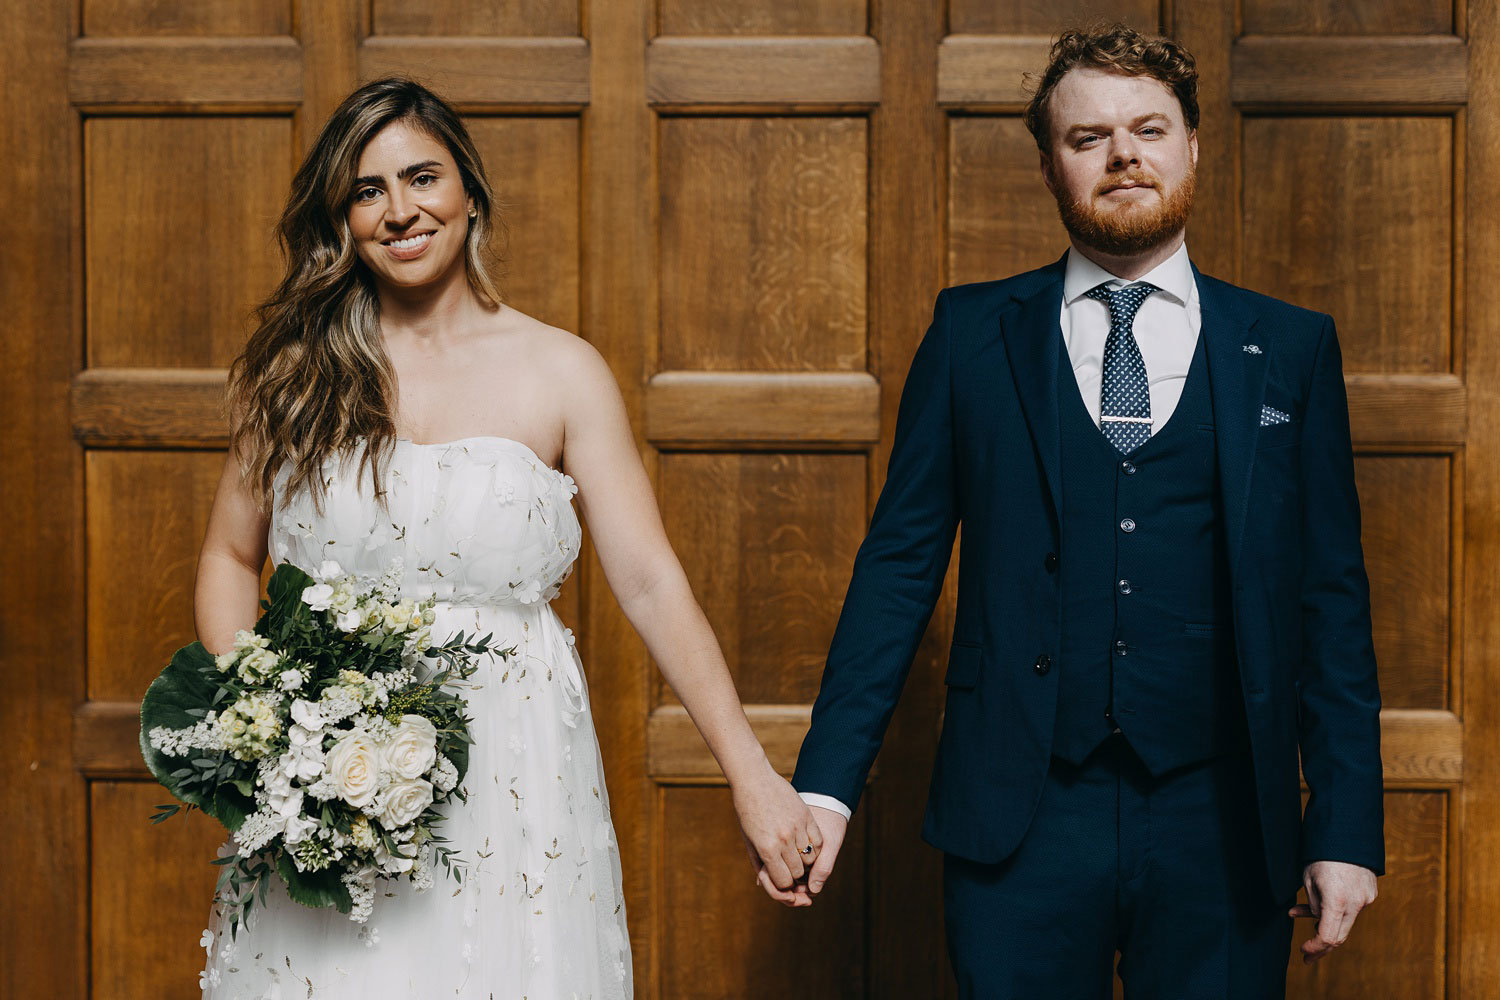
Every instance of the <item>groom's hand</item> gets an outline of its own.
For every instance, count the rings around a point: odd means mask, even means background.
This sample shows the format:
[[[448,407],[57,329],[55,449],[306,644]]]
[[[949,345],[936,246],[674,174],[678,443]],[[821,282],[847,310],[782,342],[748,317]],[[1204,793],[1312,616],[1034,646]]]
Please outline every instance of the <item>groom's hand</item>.
[[[822,846],[808,876],[807,889],[813,896],[820,892],[831,874],[846,832],[848,820],[841,813],[814,805],[809,807],[822,835]]]
[[[1304,869],[1304,885],[1310,902],[1293,906],[1289,912],[1292,917],[1311,917],[1317,919],[1316,935],[1301,945],[1304,963],[1311,965],[1345,942],[1360,911],[1377,897],[1376,874],[1369,869],[1349,863],[1333,861],[1315,861]]]

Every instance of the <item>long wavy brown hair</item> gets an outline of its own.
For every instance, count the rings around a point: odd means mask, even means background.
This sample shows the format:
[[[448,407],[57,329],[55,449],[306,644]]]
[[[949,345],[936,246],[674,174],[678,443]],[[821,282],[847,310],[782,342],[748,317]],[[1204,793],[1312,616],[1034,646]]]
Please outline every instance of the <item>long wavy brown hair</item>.
[[[407,79],[389,78],[369,83],[350,94],[330,117],[297,172],[277,229],[286,269],[278,288],[256,311],[258,327],[229,371],[228,404],[234,423],[230,449],[238,457],[256,503],[266,510],[272,506],[275,479],[284,465],[290,469],[282,497],[305,487],[320,506],[326,487],[320,471],[326,458],[351,454],[362,439],[365,443],[358,474],[369,472],[376,497],[383,497],[382,468],[395,444],[395,374],[383,346],[374,278],[359,257],[347,220],[361,152],[375,135],[394,122],[408,123],[447,145],[477,213],[471,220],[463,252],[468,283],[483,303],[496,308],[502,299],[495,280],[499,265],[492,249],[494,197],[477,149],[455,110],[425,87]]]

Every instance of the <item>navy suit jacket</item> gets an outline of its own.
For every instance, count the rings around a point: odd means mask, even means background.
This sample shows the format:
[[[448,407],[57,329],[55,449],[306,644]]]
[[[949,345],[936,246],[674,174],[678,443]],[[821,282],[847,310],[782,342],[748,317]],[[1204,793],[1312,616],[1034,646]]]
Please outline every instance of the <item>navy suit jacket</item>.
[[[1060,262],[1007,279],[945,289],[937,298],[933,321],[914,357],[900,406],[887,478],[857,559],[793,782],[800,791],[827,794],[856,807],[945,577],[956,529],[962,524],[957,611],[946,677],[946,707],[922,837],[941,850],[979,862],[996,863],[1014,851],[1028,828],[1050,763],[1061,664],[1054,671],[1061,631],[1059,577],[1045,568],[1049,554],[1058,552],[1060,480],[1058,389],[1064,264]],[[1278,899],[1293,896],[1308,860],[1342,860],[1382,872],[1384,861],[1378,693],[1347,408],[1339,348],[1331,319],[1197,273],[1231,569],[1239,671],[1251,742],[1268,877]],[[1260,426],[1263,405],[1290,415],[1289,422]],[[1299,750],[1309,797],[1304,813],[1299,794]]]

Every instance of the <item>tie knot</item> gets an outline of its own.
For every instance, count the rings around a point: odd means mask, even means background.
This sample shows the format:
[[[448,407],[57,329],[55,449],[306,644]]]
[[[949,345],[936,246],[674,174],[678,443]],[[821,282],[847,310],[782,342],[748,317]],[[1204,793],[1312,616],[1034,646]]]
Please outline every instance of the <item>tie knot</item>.
[[[1147,282],[1138,282],[1114,290],[1107,284],[1098,285],[1085,293],[1088,297],[1104,302],[1110,311],[1112,324],[1132,325],[1135,314],[1148,296],[1161,289]]]

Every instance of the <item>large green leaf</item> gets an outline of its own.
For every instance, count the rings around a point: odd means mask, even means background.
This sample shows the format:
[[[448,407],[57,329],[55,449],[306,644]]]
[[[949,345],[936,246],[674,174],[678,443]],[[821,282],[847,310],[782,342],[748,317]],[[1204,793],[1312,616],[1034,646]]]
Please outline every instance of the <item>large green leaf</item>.
[[[303,591],[314,583],[313,579],[305,572],[290,563],[283,563],[275,568],[267,587],[266,613],[262,615],[256,626],[256,631],[263,635],[272,635],[272,629],[287,620],[310,612],[300,599]]]
[[[254,807],[254,800],[227,782],[210,791],[203,785],[189,786],[172,774],[190,765],[189,758],[171,757],[151,746],[148,733],[157,726],[177,730],[192,727],[213,703],[218,686],[218,676],[213,657],[198,641],[178,649],[168,665],[151,684],[142,701],[140,743],[142,755],[154,777],[179,800],[202,809],[232,831],[237,830]],[[196,751],[194,756],[212,755],[213,751]]]
[[[284,852],[277,858],[277,869],[284,881],[291,899],[305,906],[319,908],[332,906],[342,913],[349,913],[352,908],[352,899],[348,890],[343,884],[338,870],[331,868],[316,872],[299,872],[288,854]]]

